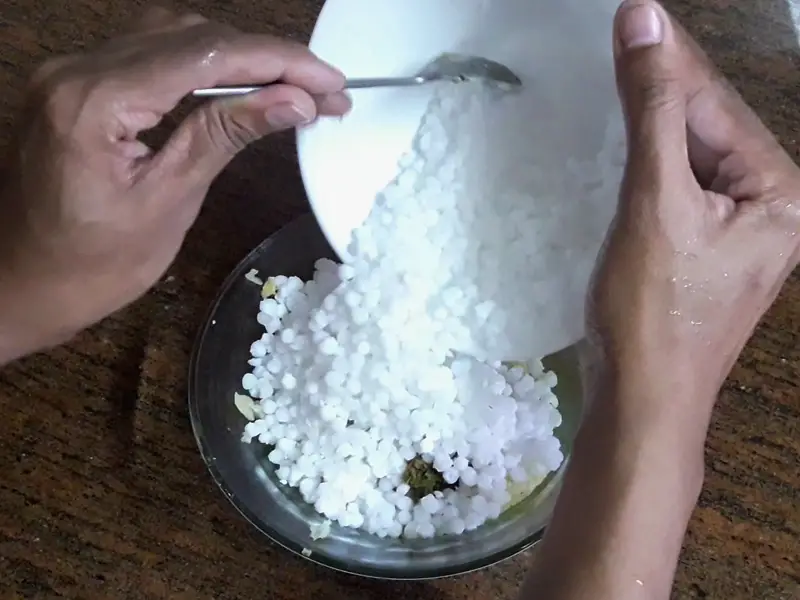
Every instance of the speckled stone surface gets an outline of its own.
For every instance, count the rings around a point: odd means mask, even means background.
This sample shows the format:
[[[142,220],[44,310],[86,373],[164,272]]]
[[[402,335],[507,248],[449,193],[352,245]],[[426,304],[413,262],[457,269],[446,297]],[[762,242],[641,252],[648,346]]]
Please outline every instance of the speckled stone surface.
[[[226,273],[262,239],[307,208],[296,166],[290,137],[268,139],[245,154],[219,179],[197,224],[169,275],[142,301],[91,330],[66,347],[22,361],[0,371],[0,599],[12,598],[337,599],[429,598],[438,600],[514,598],[531,556],[523,556],[482,573],[445,581],[405,585],[362,581],[328,572],[291,557],[254,534],[229,506],[208,477],[191,435],[185,400],[187,363],[192,342],[205,310]],[[736,366],[719,404],[708,445],[706,486],[686,541],[674,593],[674,598],[800,599],[800,346],[800,279],[790,281]],[[800,53],[786,0],[673,0],[670,4],[794,155],[800,157]],[[45,56],[87,46],[121,28],[140,8],[139,0],[76,0],[65,4],[36,0],[3,0],[0,12],[0,147],[6,144],[27,75]],[[186,6],[235,25],[306,39],[322,2],[318,0],[226,1],[194,0]]]

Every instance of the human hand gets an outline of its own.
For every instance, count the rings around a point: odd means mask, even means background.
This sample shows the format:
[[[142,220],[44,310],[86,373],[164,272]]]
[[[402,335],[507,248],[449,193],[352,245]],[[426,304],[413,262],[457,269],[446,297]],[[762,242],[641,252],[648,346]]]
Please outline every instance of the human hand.
[[[45,65],[34,77],[12,166],[0,197],[0,361],[62,341],[143,295],[161,276],[173,260],[198,213],[209,186],[234,155],[251,142],[269,133],[309,123],[320,115],[343,115],[351,105],[343,90],[344,76],[299,44],[265,35],[247,34],[196,15],[178,16],[161,8],[148,12],[134,30],[88,53],[58,58]],[[213,101],[191,112],[160,151],[154,152],[136,138],[141,132],[157,125],[192,89],[245,81],[268,82],[283,82],[245,97]]]
[[[615,48],[618,85],[627,123],[628,156],[617,214],[596,267],[587,307],[589,351],[585,382],[591,404],[572,447],[570,465],[523,597],[541,596],[555,600],[668,598],[688,523],[701,491],[704,471],[704,448],[712,406],[733,362],[798,259],[800,171],[680,26],[656,2],[645,0],[628,0],[621,5],[615,21]]]
[[[656,2],[638,0],[626,2],[617,17],[615,53],[619,90],[627,122],[629,152],[618,212],[596,271],[588,307],[590,342],[602,352],[601,369],[621,386],[644,411],[676,409],[690,419],[710,412],[721,386],[761,316],[773,302],[786,277],[797,264],[800,221],[800,171],[768,131],[687,34]]]

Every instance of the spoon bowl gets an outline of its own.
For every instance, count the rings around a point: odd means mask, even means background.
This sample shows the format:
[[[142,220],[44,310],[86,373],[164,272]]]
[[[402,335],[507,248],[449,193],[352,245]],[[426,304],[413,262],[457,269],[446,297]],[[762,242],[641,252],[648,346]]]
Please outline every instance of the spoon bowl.
[[[473,56],[454,53],[443,53],[421,70],[418,76],[424,78],[428,81],[439,80],[451,80],[455,82],[474,80],[478,79],[507,86],[516,87],[522,85],[521,79],[510,69],[501,63],[477,56]]]

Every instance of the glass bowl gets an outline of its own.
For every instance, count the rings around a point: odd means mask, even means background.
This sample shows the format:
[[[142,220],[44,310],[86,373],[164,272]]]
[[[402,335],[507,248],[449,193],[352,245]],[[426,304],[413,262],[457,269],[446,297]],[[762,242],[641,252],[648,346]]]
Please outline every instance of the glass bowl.
[[[261,279],[280,274],[310,278],[317,258],[336,258],[312,215],[305,215],[277,232],[252,251],[226,279],[198,336],[190,364],[188,398],[192,426],[201,454],[216,484],[244,518],[275,543],[318,564],[355,575],[376,578],[402,580],[426,579],[456,575],[486,567],[515,555],[539,541],[553,509],[566,463],[546,480],[529,497],[478,529],[456,537],[404,540],[382,539],[364,532],[333,526],[329,538],[312,540],[309,527],[324,520],[303,500],[297,491],[278,483],[272,464],[266,459],[267,449],[261,445],[242,443],[241,437],[246,421],[234,404],[234,392],[241,392],[241,377],[248,371],[249,347],[264,331],[256,321],[261,288],[244,277],[252,269],[257,269]],[[546,359],[545,364],[560,377],[556,390],[564,422],[556,432],[568,457],[582,411],[582,400],[577,355],[574,346]]]

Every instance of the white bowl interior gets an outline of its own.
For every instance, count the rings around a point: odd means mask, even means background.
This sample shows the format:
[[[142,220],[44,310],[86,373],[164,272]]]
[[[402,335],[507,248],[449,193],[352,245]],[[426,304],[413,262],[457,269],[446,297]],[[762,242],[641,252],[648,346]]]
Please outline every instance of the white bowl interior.
[[[350,77],[410,75],[440,53],[453,51],[484,56],[506,64],[522,78],[529,113],[520,126],[530,129],[531,144],[536,145],[538,167],[560,169],[568,160],[592,158],[603,144],[609,123],[622,123],[614,83],[611,43],[613,14],[620,0],[404,0],[327,0],[321,13],[309,46],[316,54],[343,70]],[[313,211],[331,245],[342,256],[353,229],[364,221],[378,192],[396,175],[398,159],[409,147],[432,92],[432,86],[353,91],[354,109],[344,120],[324,120],[298,133],[298,148],[301,171]],[[606,216],[615,199],[609,197],[605,201]],[[494,145],[502,145],[502,140],[489,140]]]

